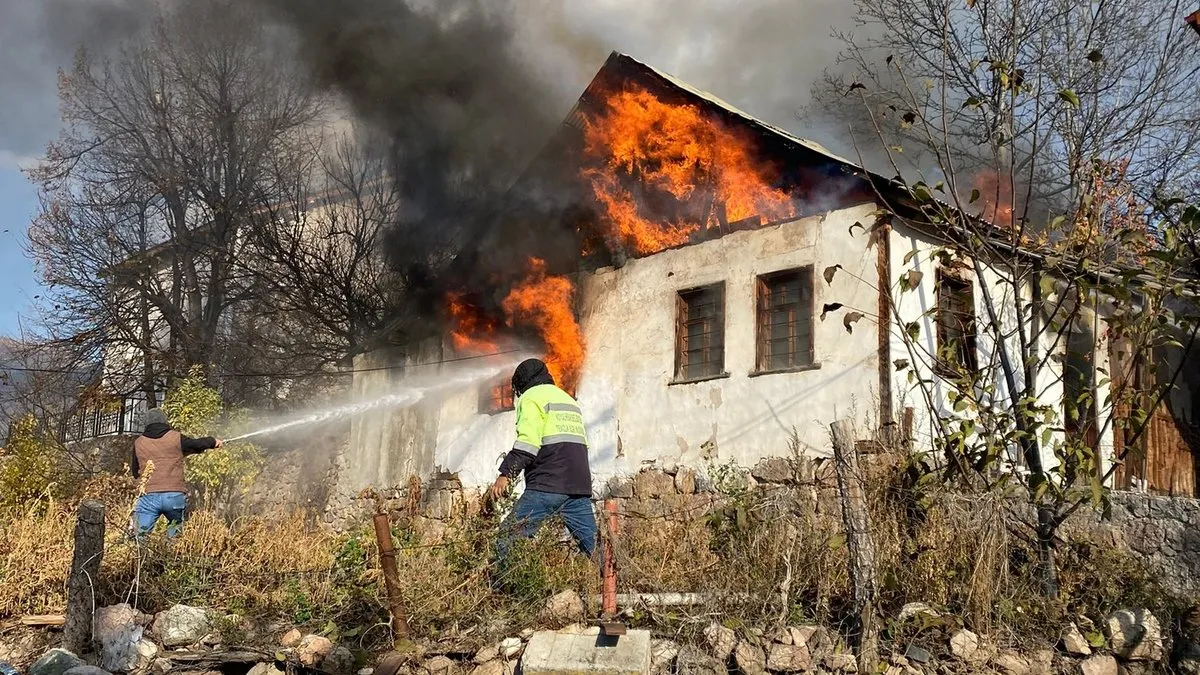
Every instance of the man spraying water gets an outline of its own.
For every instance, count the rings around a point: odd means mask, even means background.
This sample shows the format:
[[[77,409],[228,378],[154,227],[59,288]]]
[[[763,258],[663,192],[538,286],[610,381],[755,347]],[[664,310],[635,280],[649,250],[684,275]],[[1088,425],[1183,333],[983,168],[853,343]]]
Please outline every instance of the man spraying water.
[[[516,398],[516,441],[503,461],[489,495],[493,503],[508,493],[512,478],[524,471],[525,490],[502,525],[496,546],[498,579],[502,579],[508,567],[511,548],[516,539],[532,537],[548,517],[560,515],[581,551],[591,558],[596,548],[598,530],[591,502],[592,486],[588,454],[588,441],[580,407],[570,395],[556,386],[544,362],[538,359],[528,359],[517,366],[512,378],[513,393]]]
[[[138,537],[151,531],[161,516],[168,520],[168,537],[175,537],[186,517],[187,487],[184,477],[184,456],[198,454],[206,450],[221,447],[223,441],[210,437],[190,438],[169,427],[166,413],[156,408],[147,411],[147,424],[142,434],[134,440],[134,449],[130,468],[134,477],[140,479],[145,471],[149,469],[144,488],[144,494],[139,497],[135,505],[134,516]]]

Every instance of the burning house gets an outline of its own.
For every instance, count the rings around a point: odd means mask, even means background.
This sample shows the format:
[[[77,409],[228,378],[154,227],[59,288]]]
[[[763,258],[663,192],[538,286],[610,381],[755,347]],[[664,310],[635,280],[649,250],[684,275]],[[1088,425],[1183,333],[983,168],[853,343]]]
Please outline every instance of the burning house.
[[[905,354],[899,322],[922,322],[930,354],[951,338],[966,346],[965,359],[974,359],[975,279],[928,267],[940,236],[881,216],[878,178],[810,141],[797,138],[627,56],[613,53],[551,140],[523,174],[484,237],[464,248],[429,294],[444,320],[432,332],[398,318],[394,331],[354,356],[355,391],[364,398],[386,391],[398,373],[433,373],[451,363],[528,344],[541,345],[556,380],[579,398],[588,424],[596,486],[655,462],[697,466],[731,461],[750,467],[764,457],[829,454],[828,423],[850,417],[862,431],[896,423],[919,442],[931,411],[913,398],[892,365]],[[455,472],[468,487],[488,484],[513,438],[514,412],[506,375],[474,391],[463,391],[390,414],[355,420],[341,484],[347,489],[397,484],[441,470]],[[1181,394],[1151,445],[1154,449],[1138,477],[1127,469],[1118,480],[1176,494],[1196,494],[1196,442],[1184,437],[1200,417],[1195,398]],[[895,300],[898,316],[892,315],[888,290],[906,268],[923,272],[913,292]],[[1116,441],[1110,429],[1094,440],[1108,457]],[[1107,349],[1089,349],[1089,368],[1103,367]],[[1063,385],[1045,387],[1046,396],[1063,398]]]

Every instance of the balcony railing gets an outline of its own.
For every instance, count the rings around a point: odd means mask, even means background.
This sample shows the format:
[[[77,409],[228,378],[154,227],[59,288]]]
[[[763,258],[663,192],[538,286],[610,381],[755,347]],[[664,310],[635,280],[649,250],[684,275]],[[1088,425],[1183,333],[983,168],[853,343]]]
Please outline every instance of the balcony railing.
[[[126,396],[116,405],[100,408],[90,407],[80,409],[67,419],[61,434],[63,442],[75,442],[110,436],[141,433],[144,427],[144,418],[147,408],[146,397],[142,394]]]

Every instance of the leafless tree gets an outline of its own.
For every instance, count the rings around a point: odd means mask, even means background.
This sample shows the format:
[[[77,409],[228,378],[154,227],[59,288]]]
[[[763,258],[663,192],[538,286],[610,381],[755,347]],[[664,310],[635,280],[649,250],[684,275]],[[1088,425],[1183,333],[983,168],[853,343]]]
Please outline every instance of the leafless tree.
[[[921,229],[940,243],[908,251],[887,292],[904,353],[895,366],[925,410],[935,474],[975,488],[1011,488],[1025,495],[1036,517],[1028,534],[1038,550],[1040,576],[1049,597],[1058,593],[1054,547],[1059,525],[1084,505],[1105,506],[1112,478],[1147,431],[1151,417],[1168,403],[1200,332],[1195,282],[1186,275],[1192,259],[1159,195],[1197,195],[1200,54],[1183,23],[1184,8],[1173,0],[1157,0],[1148,6],[1106,2],[981,0],[855,0],[867,32],[845,37],[853,81],[826,81],[825,101],[858,112],[865,128],[856,140],[883,158],[889,174],[900,177],[880,190],[898,224]],[[914,299],[938,297],[931,309]],[[1107,449],[1097,440],[1108,433],[1114,439]]]
[[[32,177],[40,185],[44,210],[30,230],[29,249],[55,296],[44,318],[52,337],[77,342],[91,355],[127,352],[139,356],[127,368],[127,388],[153,389],[157,380],[197,364],[209,366],[219,361],[229,309],[247,296],[251,279],[239,261],[256,210],[288,187],[278,185],[273,167],[277,152],[321,116],[320,100],[284,57],[286,45],[246,3],[204,0],[166,9],[146,34],[133,35],[112,59],[98,60],[81,51],[72,70],[59,77],[63,130]]]
[[[1127,178],[1145,198],[1160,194],[1200,195],[1200,137],[1195,120],[1200,119],[1200,51],[1183,18],[1193,8],[1181,0],[1154,0],[1144,3],[1002,0],[855,0],[860,30],[839,35],[844,42],[842,75],[826,77],[815,92],[825,112],[856,120],[854,134],[864,148],[875,146],[875,122],[893,147],[903,146],[907,159],[900,167],[932,173],[949,162],[958,175],[940,177],[967,191],[976,188],[1018,201],[1018,217],[1028,203],[1043,208],[1064,207],[1079,198],[1079,189],[1093,159],[1128,161]],[[937,121],[938,132],[930,142],[918,128],[920,119]]]

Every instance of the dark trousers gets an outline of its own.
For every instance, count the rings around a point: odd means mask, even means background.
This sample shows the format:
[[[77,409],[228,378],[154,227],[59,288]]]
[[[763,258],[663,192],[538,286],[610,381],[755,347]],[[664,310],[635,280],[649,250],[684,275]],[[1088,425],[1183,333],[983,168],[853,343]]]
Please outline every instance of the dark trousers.
[[[561,516],[570,533],[581,551],[590,557],[594,557],[597,544],[598,530],[590,496],[572,496],[526,489],[516,503],[512,511],[502,523],[496,546],[497,566],[502,571],[508,569],[509,558],[513,544],[518,540],[533,537],[547,518],[557,514]]]

